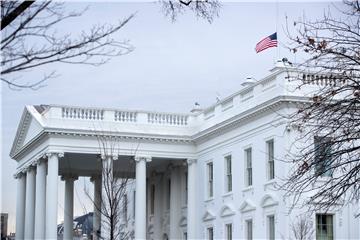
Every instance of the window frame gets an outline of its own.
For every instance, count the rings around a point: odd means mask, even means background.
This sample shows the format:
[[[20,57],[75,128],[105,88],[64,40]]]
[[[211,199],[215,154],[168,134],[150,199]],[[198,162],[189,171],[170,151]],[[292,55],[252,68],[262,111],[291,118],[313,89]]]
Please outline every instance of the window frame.
[[[224,171],[225,185],[224,187],[225,193],[231,193],[232,191],[233,184],[232,183],[232,156],[231,154],[228,154],[224,155]]]
[[[245,187],[252,187],[253,185],[253,175],[252,160],[253,156],[252,158],[253,153],[252,146],[249,146],[244,148],[244,156],[245,162],[244,160],[245,166]],[[248,155],[248,152],[249,150],[250,154]],[[250,157],[250,161],[248,157],[249,155]]]
[[[253,240],[253,229],[254,225],[253,222],[253,218],[247,218],[249,219],[245,219],[245,239],[248,240]],[[251,223],[251,233],[250,235],[252,236],[249,236],[249,223]]]
[[[329,239],[334,239],[335,227],[335,214],[327,213],[316,213],[315,216],[315,238],[316,240]],[[331,233],[330,237],[327,232],[327,234],[324,239],[324,236],[317,236],[319,235],[318,228],[318,216],[327,216],[325,217],[331,216]],[[321,226],[326,226],[330,225],[330,224],[323,224],[322,222]]]
[[[276,229],[275,222],[276,224],[275,218],[275,214],[270,214],[266,216],[267,226],[267,239],[270,240],[274,240],[276,239],[276,235],[275,233]],[[271,226],[271,221],[270,221],[272,218],[273,223]]]
[[[265,141],[266,145],[266,162],[267,176],[267,180],[270,181],[274,179],[275,179],[275,142],[274,138],[270,138]],[[270,148],[270,142],[272,147]],[[269,151],[272,149],[272,152]]]
[[[213,226],[209,226],[207,227],[206,228],[206,239],[209,240],[214,240],[214,227]],[[212,233],[211,237],[213,238],[210,238],[210,228],[211,230],[211,235]]]
[[[207,188],[206,193],[206,199],[212,199],[214,196],[214,163],[211,159],[211,161],[206,162],[206,184]],[[211,175],[210,173],[210,168],[211,170]],[[210,167],[211,165],[211,169]],[[211,176],[211,179],[210,177]]]
[[[332,158],[331,154],[332,150],[332,138],[330,137],[318,136],[314,136],[313,140],[314,148],[314,174],[320,177],[332,177],[333,173],[332,169],[331,168]],[[321,146],[317,147],[318,143]],[[318,152],[320,151],[321,153]]]
[[[229,223],[225,223],[225,240],[232,240],[233,234],[233,225],[230,221]],[[230,231],[229,233],[229,228],[227,227],[230,227]]]

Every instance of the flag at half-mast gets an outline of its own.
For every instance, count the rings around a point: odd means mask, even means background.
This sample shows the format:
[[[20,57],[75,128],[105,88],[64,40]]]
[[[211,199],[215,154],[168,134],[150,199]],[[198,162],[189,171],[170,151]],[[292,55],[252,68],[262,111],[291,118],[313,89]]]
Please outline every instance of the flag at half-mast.
[[[271,35],[266,37],[256,44],[256,48],[255,49],[257,53],[258,53],[266,49],[273,47],[277,47],[277,42],[278,44],[277,38],[277,34],[276,32],[272,34]]]

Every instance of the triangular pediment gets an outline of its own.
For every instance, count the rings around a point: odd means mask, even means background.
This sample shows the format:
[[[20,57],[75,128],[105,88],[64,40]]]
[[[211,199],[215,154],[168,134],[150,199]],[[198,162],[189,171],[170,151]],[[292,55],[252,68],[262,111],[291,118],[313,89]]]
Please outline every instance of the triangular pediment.
[[[13,157],[27,144],[33,139],[37,136],[43,131],[43,127],[40,121],[41,116],[39,112],[32,106],[27,106],[24,110],[19,124],[18,127],[16,135],[13,143],[11,151],[10,156]]]
[[[241,205],[240,208],[240,212],[245,213],[245,212],[254,211],[256,208],[255,204],[250,200],[249,199],[245,200]]]
[[[187,217],[183,216],[182,216],[181,220],[180,218],[179,226],[183,227],[187,226]]]
[[[260,204],[263,208],[265,207],[269,207],[274,206],[279,204],[279,203],[275,195],[268,193],[270,194],[266,194],[262,199]]]
[[[204,222],[206,221],[210,221],[215,219],[216,218],[215,214],[213,214],[211,210],[206,210],[205,214],[203,216],[203,218],[202,218]]]
[[[230,216],[235,214],[235,212],[231,206],[229,205],[225,205],[221,208],[220,215],[222,217]]]

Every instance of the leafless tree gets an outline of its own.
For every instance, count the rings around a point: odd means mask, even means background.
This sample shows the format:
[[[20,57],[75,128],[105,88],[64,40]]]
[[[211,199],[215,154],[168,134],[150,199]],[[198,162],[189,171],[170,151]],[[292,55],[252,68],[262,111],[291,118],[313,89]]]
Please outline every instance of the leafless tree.
[[[300,240],[310,240],[314,239],[314,232],[315,232],[313,223],[309,217],[305,215],[301,215],[297,217],[295,221],[291,223],[291,230],[293,237],[293,239]]]
[[[101,25],[93,25],[88,32],[79,30],[78,36],[75,36],[70,33],[64,34],[60,34],[57,30],[66,20],[80,17],[86,9],[80,12],[68,12],[65,8],[65,4],[57,1],[40,1],[30,2],[19,11],[18,7],[22,5],[23,1],[14,1],[6,0],[1,2],[1,18],[2,22],[1,39],[1,81],[16,89],[26,88],[37,89],[43,85],[45,80],[55,76],[55,72],[47,72],[43,77],[38,80],[25,82],[21,76],[30,70],[55,63],[85,64],[96,65],[100,65],[106,63],[111,57],[120,56],[128,53],[133,49],[127,40],[117,40],[112,36],[121,29],[132,19],[134,15],[129,16],[114,25],[105,24]]]
[[[161,0],[160,2],[162,5],[165,15],[170,17],[174,21],[179,17],[177,16],[183,14],[186,10],[190,10],[195,13],[196,16],[202,18],[206,19],[209,23],[213,22],[214,18],[218,16],[219,10],[221,6],[220,2],[217,0]]]
[[[93,229],[94,234],[96,235],[96,239],[116,240],[121,239],[127,239],[132,235],[127,229],[128,216],[127,211],[127,190],[129,186],[129,176],[117,176],[120,170],[115,168],[114,160],[114,156],[119,156],[117,151],[119,142],[116,138],[112,138],[99,133],[97,137],[101,154],[100,160],[102,165],[101,177],[101,192],[95,193],[93,194],[100,194],[101,198],[100,202],[97,202],[93,196],[92,197],[87,187],[85,187],[85,193],[92,202],[96,211],[100,214],[101,222],[101,229],[99,233],[97,229]]]
[[[305,60],[298,66],[299,74],[295,77],[289,75],[289,81],[295,81],[299,84],[298,89],[312,89],[313,93],[305,100],[304,104],[298,105],[298,111],[291,116],[291,125],[297,132],[298,137],[292,147],[290,159],[294,166],[288,179],[284,186],[288,192],[288,196],[293,198],[295,204],[302,202],[313,209],[327,210],[359,201],[360,187],[360,69],[360,6],[359,1],[346,1],[342,3],[336,3],[318,20],[310,20],[304,19],[294,22],[295,34],[288,32],[291,42],[289,49],[293,52],[301,53]]]

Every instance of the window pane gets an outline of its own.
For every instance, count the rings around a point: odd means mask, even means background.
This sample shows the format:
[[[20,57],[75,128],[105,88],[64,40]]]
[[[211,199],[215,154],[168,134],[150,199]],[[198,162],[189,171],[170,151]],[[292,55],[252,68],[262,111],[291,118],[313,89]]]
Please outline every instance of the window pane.
[[[333,240],[333,215],[327,214],[317,214],[316,217],[316,239],[319,240]]]
[[[275,220],[273,215],[269,215],[271,216],[268,216],[268,239],[270,240],[274,240],[275,238],[275,223],[274,219]]]
[[[331,158],[331,138],[315,136],[314,139],[314,157],[315,173],[320,176],[331,176],[332,172],[330,168],[332,159]]]
[[[232,224],[226,224],[226,239],[228,240],[232,240]]]
[[[274,142],[273,140],[269,140],[268,142],[267,140],[267,148],[268,166],[268,179],[274,179],[275,175],[274,168]]]
[[[253,229],[252,231],[253,226],[252,219],[248,220],[246,220],[246,239],[248,240],[252,240],[253,238],[253,231],[252,233]]]
[[[208,233],[208,240],[213,240],[213,228],[212,227],[207,229],[209,230],[207,231]]]
[[[225,162],[226,174],[225,178],[226,184],[226,191],[228,192],[232,191],[232,163],[231,156],[227,156],[226,158],[225,156]]]
[[[246,162],[246,184],[247,186],[251,186],[252,184],[252,152],[251,148],[249,148],[245,150]]]
[[[212,197],[213,195],[213,163],[211,162],[207,164],[208,172],[208,197]]]

